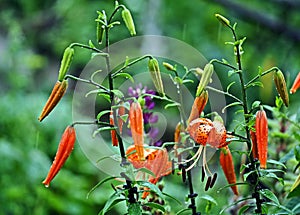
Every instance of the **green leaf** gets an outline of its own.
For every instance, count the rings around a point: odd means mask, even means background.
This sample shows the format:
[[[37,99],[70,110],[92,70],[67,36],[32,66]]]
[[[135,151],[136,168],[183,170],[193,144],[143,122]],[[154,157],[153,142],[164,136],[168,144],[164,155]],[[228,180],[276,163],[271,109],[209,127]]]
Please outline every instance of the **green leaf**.
[[[177,199],[171,195],[168,194],[164,192],[162,192],[162,194],[170,198],[176,202],[177,204],[182,205],[181,201]]]
[[[140,203],[131,203],[133,204],[129,204],[128,209],[128,215],[142,215],[142,209]]]
[[[259,191],[261,194],[262,195],[274,202],[276,205],[280,205],[279,201],[276,196],[273,192],[267,189],[264,189]]]
[[[282,166],[285,170],[286,168],[286,167],[283,163],[282,161],[278,161],[270,159],[268,159],[267,162],[268,163],[270,164]]]
[[[295,157],[298,162],[300,161],[300,145],[297,145],[294,149],[294,151]]]
[[[261,101],[254,101],[252,104],[251,109],[253,109],[258,108],[261,103]]]
[[[291,150],[286,154],[284,156],[280,158],[279,162],[282,163],[286,163],[286,162],[294,157],[294,149]]]
[[[241,105],[241,103],[239,102],[235,102],[231,103],[227,105],[222,109],[222,113],[226,112],[225,111],[226,108],[227,110],[227,108],[239,105]]]
[[[113,92],[115,96],[119,98],[123,98],[124,96],[124,94],[119,90],[115,89],[110,92]]]
[[[92,94],[106,94],[107,96],[108,92],[106,90],[102,89],[95,89],[97,90],[92,90],[88,92],[85,96],[86,97],[87,97]]]
[[[95,48],[95,46],[91,40],[89,40],[89,44],[90,48]]]
[[[295,186],[295,188],[291,191],[290,192],[287,197],[287,198],[298,197],[300,196],[300,186]],[[293,187],[295,185],[298,179],[297,177],[296,182],[295,180]]]
[[[143,172],[150,175],[154,177],[156,177],[156,176],[153,172],[146,168],[143,167],[136,170],[138,172]]]
[[[110,101],[110,95],[105,93],[106,94],[102,93],[97,94],[102,97],[110,103],[111,99]]]
[[[206,194],[199,196],[199,198],[204,199],[216,205],[218,205],[216,200],[211,196]]]
[[[297,178],[292,186],[290,191],[293,192],[291,191],[295,190],[295,188],[297,188],[299,186],[300,182],[300,176],[299,174]]]
[[[193,83],[195,82],[191,79],[186,79],[182,81],[182,84],[189,83]]]
[[[257,81],[255,82],[254,82],[248,85],[246,85],[245,89],[247,89],[247,88],[256,86],[264,88],[263,87],[263,86],[262,82],[258,81]]]
[[[164,197],[162,193],[157,186],[149,182],[145,181],[137,181],[137,183],[141,186],[146,187],[150,189],[149,191],[151,191],[157,194],[160,198],[164,199]]]
[[[116,129],[114,127],[106,126],[104,127],[102,127],[93,132],[92,137],[95,138],[95,136],[99,133],[103,131],[108,131]]]
[[[172,103],[165,105],[165,107],[163,108],[167,109],[171,107],[178,107],[181,105],[179,103],[175,102],[173,103]]]
[[[117,177],[111,176],[106,178],[105,178],[96,184],[87,194],[86,198],[88,199],[91,193],[94,191],[103,184],[108,181],[115,179]]]
[[[235,81],[231,82],[228,86],[227,85],[226,92],[229,92],[230,87],[234,85],[235,83]]]
[[[126,79],[128,79],[133,83],[134,83],[134,79],[133,78],[130,74],[123,72],[125,73],[117,73],[116,76],[115,74],[113,78],[122,77]]]
[[[120,197],[120,191],[116,191],[113,195],[110,196],[108,200],[107,200],[105,205],[103,209],[98,213],[101,215],[105,215],[105,213],[109,211],[112,207],[121,202],[125,200],[127,199],[125,199]]]
[[[163,205],[156,203],[152,202],[148,202],[148,203],[143,204],[143,206],[148,206],[148,207],[157,209],[163,212],[164,214],[165,210],[165,209]]]
[[[239,209],[239,211],[238,215],[242,215],[247,214],[245,212],[249,209],[250,205],[245,205]]]
[[[228,77],[230,77],[235,74],[238,73],[234,70],[229,70],[228,73]]]
[[[99,112],[97,116],[97,120],[98,120],[104,115],[109,113],[110,115],[111,111],[112,110],[104,110],[100,112]]]
[[[192,209],[190,208],[185,208],[180,210],[175,214],[178,215],[179,215],[187,211],[190,211]]]

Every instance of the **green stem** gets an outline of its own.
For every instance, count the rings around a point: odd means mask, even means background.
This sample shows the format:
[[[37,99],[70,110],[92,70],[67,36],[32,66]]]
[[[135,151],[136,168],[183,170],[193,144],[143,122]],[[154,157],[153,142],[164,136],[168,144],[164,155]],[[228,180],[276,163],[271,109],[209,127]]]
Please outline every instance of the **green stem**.
[[[96,86],[98,88],[102,89],[108,93],[109,91],[108,89],[101,85],[90,79],[91,80],[84,79],[68,74],[67,74],[64,79],[67,80],[68,78],[78,81],[90,84]]]
[[[238,102],[242,105],[243,105],[243,103],[240,99],[233,95],[228,92],[225,92],[214,88],[209,86],[206,86],[206,89],[216,92],[222,94],[226,95],[232,98]]]
[[[269,73],[274,71],[278,71],[280,69],[276,67],[273,67],[256,76],[248,82],[245,86],[245,88],[247,88],[254,82],[259,78]]]
[[[107,55],[107,53],[105,53],[102,51],[96,48],[88,46],[88,45],[77,43],[73,43],[68,47],[76,47],[77,46],[78,47],[87,49],[92,50],[98,53],[104,53],[102,54]]]
[[[113,73],[112,76],[113,77],[124,70],[125,69],[131,66],[132,65],[133,65],[146,58],[152,59],[153,57],[150,55],[145,55],[131,62],[126,65],[125,65]]]
[[[219,60],[215,59],[214,59],[210,61],[211,64],[216,63],[223,65],[230,68],[234,70],[238,70],[239,69],[229,64]]]

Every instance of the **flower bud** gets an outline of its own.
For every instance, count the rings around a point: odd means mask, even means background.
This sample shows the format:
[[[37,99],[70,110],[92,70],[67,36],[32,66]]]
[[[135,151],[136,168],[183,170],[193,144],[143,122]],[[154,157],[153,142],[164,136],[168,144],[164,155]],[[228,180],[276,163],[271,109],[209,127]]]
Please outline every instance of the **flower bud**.
[[[213,65],[210,63],[209,63],[205,65],[203,73],[198,86],[196,94],[197,97],[200,96],[200,95],[210,81],[211,77],[213,73],[214,69]]]
[[[219,160],[224,173],[229,184],[236,184],[236,176],[233,162],[232,155],[228,147],[229,146],[225,146],[227,147],[221,148]],[[231,188],[233,192],[235,195],[239,195],[238,190],[236,185],[232,185]]]
[[[133,19],[130,12],[126,7],[124,10],[123,8],[122,14],[123,22],[124,20],[125,24],[131,35],[132,36],[136,35],[135,27]]]
[[[289,96],[287,90],[287,88],[285,80],[283,73],[279,70],[278,69],[275,73],[274,71],[273,77],[277,92],[279,93],[279,95],[283,101],[286,107],[288,107],[289,103]]]
[[[215,14],[215,17],[224,25],[230,27],[230,21],[226,18],[223,16],[219,14]]]
[[[260,167],[264,169],[265,169],[267,165],[267,161],[268,143],[268,123],[266,114],[264,110],[259,110],[256,115],[255,130],[256,128],[256,138],[257,144],[258,156],[260,163]]]
[[[65,93],[67,88],[68,84],[67,80],[63,80],[62,82],[59,81],[58,80],[54,86],[52,91],[38,119],[40,121],[41,121],[51,112],[61,99]]]
[[[161,77],[160,70],[158,62],[155,58],[153,58],[148,61],[148,68],[151,75],[151,77],[155,87],[159,94],[164,95],[164,90],[163,83]]]
[[[60,141],[54,160],[51,166],[47,176],[45,180],[42,183],[47,187],[48,187],[50,183],[57,174],[62,167],[69,156],[73,150],[76,139],[76,135],[75,130],[73,126],[68,126],[65,130]]]
[[[163,62],[163,66],[168,70],[172,71],[176,71],[175,70],[174,66],[166,62]]]
[[[131,132],[133,140],[139,159],[140,160],[145,160],[144,151],[144,145],[143,147],[144,141],[144,126],[143,115],[142,111],[141,106],[138,102],[133,102],[130,107],[129,114],[129,120]]]
[[[67,47],[64,52],[60,67],[59,71],[58,80],[59,81],[63,81],[63,78],[64,80],[66,74],[68,71],[73,58],[74,53],[74,49],[70,47]]]
[[[300,72],[299,72],[290,90],[291,95],[292,94],[296,92],[298,88],[299,90],[300,86]]]
[[[192,108],[188,121],[189,122],[193,121],[195,119],[199,118],[199,117],[201,113],[204,109],[207,103],[208,99],[208,94],[207,90],[203,90],[201,94],[197,97],[195,99]]]

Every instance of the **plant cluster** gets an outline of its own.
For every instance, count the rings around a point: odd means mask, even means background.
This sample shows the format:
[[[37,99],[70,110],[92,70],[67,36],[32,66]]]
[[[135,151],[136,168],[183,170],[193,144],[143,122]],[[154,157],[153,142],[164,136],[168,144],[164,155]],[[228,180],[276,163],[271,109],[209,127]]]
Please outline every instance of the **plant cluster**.
[[[47,176],[43,183],[48,186],[68,158],[74,146],[76,137],[75,126],[98,125],[94,135],[109,131],[111,136],[112,147],[119,147],[119,159],[122,170],[119,175],[108,177],[98,183],[90,192],[96,191],[103,183],[111,182],[114,190],[99,214],[105,214],[115,205],[121,202],[126,202],[127,214],[167,214],[173,212],[168,206],[166,197],[178,203],[178,200],[163,191],[163,185],[159,183],[162,178],[171,174],[177,175],[188,187],[187,198],[190,203],[176,214],[190,213],[194,215],[204,213],[209,213],[215,200],[207,195],[207,208],[197,208],[198,195],[194,187],[195,179],[192,169],[198,169],[201,162],[201,181],[205,183],[205,192],[217,185],[218,174],[210,171],[206,157],[206,152],[209,147],[218,151],[220,165],[228,182],[228,186],[232,189],[236,201],[225,207],[220,213],[231,207],[238,209],[240,214],[247,213],[265,214],[269,213],[296,214],[300,205],[296,204],[291,206],[284,205],[284,199],[287,194],[282,188],[279,192],[266,184],[284,183],[284,172],[291,172],[285,164],[294,155],[300,164],[299,145],[294,144],[300,142],[299,134],[294,137],[286,134],[290,128],[295,136],[300,126],[288,116],[289,96],[284,75],[276,66],[265,71],[259,70],[256,76],[249,80],[245,80],[244,69],[242,65],[243,44],[247,38],[238,38],[236,31],[236,24],[232,25],[228,19],[218,14],[215,16],[233,34],[233,41],[226,43],[232,46],[235,62],[231,63],[225,60],[211,59],[203,69],[180,67],[170,62],[161,63],[157,57],[150,55],[142,56],[136,59],[124,59],[124,65],[117,68],[111,68],[110,55],[110,29],[121,23],[115,20],[116,13],[121,12],[122,18],[132,37],[136,34],[134,22],[130,12],[126,6],[116,3],[114,11],[109,15],[104,11],[98,11],[97,23],[97,46],[90,41],[88,45],[73,43],[65,49],[61,63],[58,79],[44,108],[39,118],[41,122],[53,109],[63,96],[67,89],[69,79],[85,83],[94,87],[89,93],[95,93],[100,97],[107,98],[111,107],[98,113],[93,122],[74,122],[66,128],[61,139],[55,158]],[[68,74],[76,47],[87,49],[105,59],[106,65],[106,71],[95,71],[89,79],[84,79]],[[177,108],[180,120],[174,130],[174,141],[170,142],[157,141],[155,125],[158,117],[151,111],[158,102],[166,103],[165,108]],[[234,114],[242,116],[243,120],[229,131],[220,115],[215,112],[210,112],[205,109],[210,100],[209,91],[222,94],[233,100],[225,106],[223,110],[234,107],[238,110]],[[250,104],[247,94],[249,89],[262,85],[259,79],[268,73],[273,73],[274,84],[279,95],[276,99],[276,106],[272,107],[257,101]],[[134,81],[134,77],[127,68],[135,64],[140,64],[145,60],[156,91],[147,88],[139,84],[128,89],[128,95],[118,89],[116,80],[122,78]],[[225,91],[210,86],[215,64],[219,64],[229,69],[227,77],[238,76],[238,83],[232,82]],[[201,77],[196,90],[193,104],[187,118],[184,112],[182,98],[182,87],[193,82],[192,77],[195,75]],[[279,160],[268,158],[269,142],[279,139],[281,146],[290,141],[295,141],[288,157]],[[178,100],[171,99],[165,92],[161,71],[162,65],[169,73],[169,77],[177,90]],[[232,152],[239,155],[241,162],[240,173],[243,177],[242,182],[238,182]],[[273,117],[273,121],[281,123],[280,131],[274,137],[274,128],[269,124],[272,120],[267,118],[267,114]],[[107,72],[107,84],[98,83],[94,77],[100,72]],[[300,72],[289,92],[294,94],[300,86]],[[297,195],[300,176],[291,188],[290,197]],[[234,142],[244,145],[244,150],[233,151],[230,145]],[[231,92],[230,87],[234,84],[239,84],[240,92]],[[123,138],[125,134],[130,135],[132,144],[126,143]],[[109,115],[108,121],[102,116]],[[100,49],[103,42],[104,50]]]

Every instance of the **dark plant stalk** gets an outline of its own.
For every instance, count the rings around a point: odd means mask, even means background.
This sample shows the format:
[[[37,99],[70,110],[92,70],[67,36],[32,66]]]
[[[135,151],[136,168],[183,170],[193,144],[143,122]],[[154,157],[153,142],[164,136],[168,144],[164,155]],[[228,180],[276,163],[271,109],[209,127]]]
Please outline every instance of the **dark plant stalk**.
[[[235,31],[235,29],[230,26],[231,31],[232,31],[235,43],[236,53],[237,58],[238,70],[237,72],[239,76],[241,86],[244,115],[244,119],[246,124],[245,129],[246,135],[247,143],[248,150],[251,150],[250,133],[250,131],[247,125],[249,121],[249,114],[247,100],[247,95],[246,91],[247,85],[245,85],[243,76],[240,49],[237,37]],[[253,176],[254,183],[252,185],[254,184],[254,192],[252,196],[256,199],[256,204],[257,210],[256,208],[255,212],[261,214],[262,212],[262,208],[261,203],[262,205],[262,199],[260,199],[259,189],[260,191],[259,182],[259,170],[256,165],[252,153],[249,153],[250,167],[249,171],[251,171],[255,170],[255,173],[252,174]]]
[[[106,62],[106,67],[108,78],[110,94],[111,106],[115,105],[114,104],[114,96],[113,89],[114,91],[113,75],[111,69],[110,61],[110,57],[109,55],[110,51],[109,46],[110,46],[109,35],[109,26],[112,21],[113,17],[116,13],[116,12],[124,6],[120,5],[119,5],[114,11],[108,20],[108,22],[106,19],[105,32],[105,46],[106,44],[105,52],[108,54],[105,56]],[[128,191],[128,202],[131,204],[136,202],[135,195],[137,192],[136,187],[132,187],[132,185],[131,180],[130,180],[126,178],[126,185],[124,186]],[[126,157],[125,150],[122,139],[119,134],[119,132],[116,132],[119,143],[119,149],[122,160],[121,162],[121,166],[127,165],[129,164],[127,161]],[[113,116],[114,124],[117,125],[117,118],[116,111],[117,110],[113,109]]]

